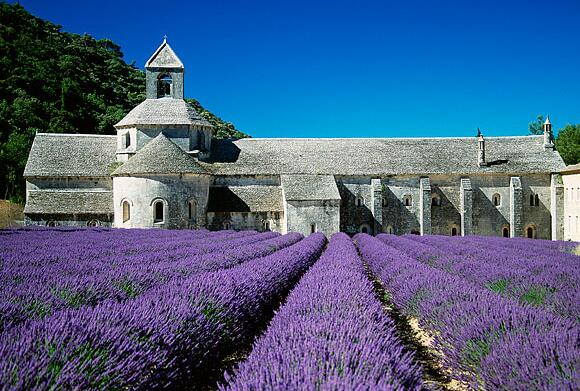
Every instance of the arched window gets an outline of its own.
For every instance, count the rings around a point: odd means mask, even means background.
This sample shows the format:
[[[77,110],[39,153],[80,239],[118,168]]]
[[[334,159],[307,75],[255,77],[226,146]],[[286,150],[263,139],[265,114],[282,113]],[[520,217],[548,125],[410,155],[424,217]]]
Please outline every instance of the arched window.
[[[388,202],[387,198],[383,197],[382,200],[382,205],[383,207],[387,207],[388,206]]]
[[[537,194],[535,194],[534,199],[534,203],[537,208],[539,205],[539,195]]]
[[[172,79],[170,75],[166,74],[159,76],[158,83],[158,97],[169,97],[173,94],[171,94],[172,90]]]
[[[530,206],[534,206],[534,194],[530,194],[529,200],[530,204]]]
[[[153,207],[153,211],[154,223],[160,223],[164,222],[165,206],[163,200],[158,200],[154,202]]]
[[[451,232],[451,236],[457,236],[457,231],[458,233],[457,227],[452,227]]]
[[[407,194],[403,196],[403,204],[406,206],[412,206],[412,196]]]
[[[359,228],[359,232],[361,233],[365,233],[370,234],[371,232],[370,226],[367,224],[362,224]]]
[[[387,226],[386,232],[389,234],[393,234],[394,232],[393,227],[389,225],[390,226]]]
[[[535,225],[531,224],[527,226],[525,230],[526,237],[529,238],[535,239],[536,237],[536,229]]]
[[[438,194],[432,194],[431,205],[434,206],[440,206],[441,204],[441,200]]]
[[[188,203],[188,219],[191,220],[195,220],[196,218],[197,211],[196,208],[196,201],[194,200],[190,200]]]
[[[313,233],[317,232],[317,227],[316,223],[311,223],[310,228],[311,233]]]
[[[502,229],[502,233],[503,237],[508,238],[509,238],[509,227],[505,226]]]
[[[100,225],[98,220],[91,220],[87,222],[87,226],[90,227],[96,227]]]
[[[126,221],[130,220],[130,204],[126,199],[122,204],[123,222],[128,222]]]
[[[501,206],[501,196],[497,193],[495,193],[492,198],[494,206]]]
[[[359,196],[357,196],[355,200],[355,204],[357,207],[361,207],[364,206],[365,202],[364,203],[364,198]]]
[[[131,133],[127,132],[123,134],[123,145],[125,149],[130,147],[131,141],[130,134]]]
[[[224,223],[223,221],[223,229],[226,230],[230,230],[231,228],[231,223],[229,221],[225,221]]]
[[[264,231],[270,231],[271,229],[271,224],[270,220],[265,220],[263,224]]]
[[[48,221],[47,223],[46,221],[46,226],[49,227],[56,227],[56,222],[54,221]]]

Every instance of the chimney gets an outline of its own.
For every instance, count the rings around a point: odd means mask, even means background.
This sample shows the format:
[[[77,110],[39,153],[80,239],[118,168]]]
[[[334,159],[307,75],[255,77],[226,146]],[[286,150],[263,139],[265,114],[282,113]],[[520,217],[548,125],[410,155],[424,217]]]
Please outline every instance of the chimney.
[[[483,166],[487,166],[485,159],[485,141],[483,135],[478,127],[477,139],[478,141],[478,166],[483,167]]]
[[[543,145],[545,150],[554,149],[553,138],[552,129],[552,125],[550,121],[549,116],[547,116],[543,126],[544,130],[544,141]]]

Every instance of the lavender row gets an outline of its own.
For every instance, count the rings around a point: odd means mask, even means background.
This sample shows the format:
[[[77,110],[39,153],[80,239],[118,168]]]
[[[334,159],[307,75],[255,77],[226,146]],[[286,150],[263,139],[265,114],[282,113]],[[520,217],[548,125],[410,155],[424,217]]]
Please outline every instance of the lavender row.
[[[418,317],[420,326],[430,331],[434,338],[435,347],[442,353],[442,361],[473,388],[521,390],[540,390],[573,389],[580,381],[577,369],[580,358],[578,347],[579,331],[575,324],[543,310],[520,306],[489,291],[473,285],[463,279],[430,267],[413,259],[377,239],[360,233],[355,238],[362,256],[368,263],[371,270],[380,278],[391,295],[394,304],[405,314],[412,317]]]
[[[362,262],[351,239],[341,232],[333,236],[328,247],[320,259],[304,276],[290,294],[287,301],[273,319],[265,334],[258,339],[249,356],[229,379],[229,384],[221,390],[252,390],[363,389],[384,389],[417,390],[422,388],[421,371],[413,361],[412,354],[405,351],[395,334],[394,323],[383,310],[365,273]]]
[[[8,389],[146,389],[187,385],[195,388],[195,381],[203,380],[207,373],[220,365],[222,360],[244,343],[249,342],[271,315],[274,309],[309,266],[319,257],[326,240],[322,234],[314,234],[300,242],[268,256],[250,261],[226,270],[195,275],[151,290],[137,299],[126,303],[108,303],[75,311],[60,311],[42,321],[31,321],[10,330],[0,336],[0,383]]]
[[[527,251],[532,250],[538,250],[544,252],[550,251],[555,254],[562,253],[571,253],[580,245],[576,242],[567,241],[545,240],[524,238],[518,237],[514,238],[494,237],[468,236],[469,239],[483,243],[488,243],[495,247],[509,248]]]
[[[396,238],[388,235],[379,235],[380,239],[421,261],[445,271],[462,277],[476,284],[489,289],[503,296],[517,300],[521,303],[545,308],[558,315],[580,322],[580,274],[577,267],[561,262],[561,258],[555,256],[546,258],[540,254],[535,258],[529,260],[525,257],[518,254],[517,250],[494,251],[461,241],[438,236]],[[567,257],[566,253],[560,256]]]
[[[27,319],[45,317],[56,311],[67,308],[78,309],[84,306],[93,306],[106,300],[119,301],[132,300],[158,285],[164,284],[175,279],[187,277],[197,273],[212,271],[230,267],[249,260],[267,255],[298,242],[304,237],[296,232],[282,236],[270,233],[251,236],[254,242],[231,247],[227,245],[212,253],[183,258],[179,261],[171,261],[154,264],[143,263],[130,267],[123,267],[95,275],[70,278],[64,277],[52,285],[38,284],[14,285],[3,290],[0,296],[0,331],[5,330]],[[254,239],[263,238],[258,243]]]

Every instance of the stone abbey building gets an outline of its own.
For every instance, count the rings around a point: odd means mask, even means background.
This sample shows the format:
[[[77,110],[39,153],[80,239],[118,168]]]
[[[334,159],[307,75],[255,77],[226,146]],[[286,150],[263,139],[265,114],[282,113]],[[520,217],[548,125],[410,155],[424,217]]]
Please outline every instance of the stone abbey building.
[[[547,120],[543,136],[443,138],[266,139],[212,140],[212,126],[184,101],[184,66],[165,40],[146,63],[146,100],[129,112],[116,126],[117,136],[37,133],[26,165],[27,195],[25,217],[27,224],[130,227],[244,229],[332,233],[337,231],[374,233],[521,236],[549,239],[563,238],[563,189],[557,173],[566,166],[553,146],[551,124]]]

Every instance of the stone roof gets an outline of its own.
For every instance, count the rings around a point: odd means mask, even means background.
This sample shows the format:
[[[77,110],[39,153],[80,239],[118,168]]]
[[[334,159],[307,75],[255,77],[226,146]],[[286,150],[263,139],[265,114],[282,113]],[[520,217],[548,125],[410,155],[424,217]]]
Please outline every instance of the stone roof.
[[[340,200],[340,195],[333,175],[281,175],[281,181],[284,192],[285,198],[287,201],[298,200]]]
[[[123,127],[131,127],[141,125],[161,125],[158,127],[163,127],[163,125],[195,125],[212,126],[188,103],[182,99],[176,99],[169,97],[155,99],[146,99],[134,108],[120,121],[114,126],[118,128]]]
[[[567,166],[560,171],[561,173],[565,174],[569,174],[580,173],[580,163],[576,164]]]
[[[249,186],[234,186],[210,187],[209,191],[208,212],[262,212],[273,211],[271,212],[283,211],[282,194],[282,188],[277,186],[267,186],[251,185]]]
[[[145,68],[184,68],[184,65],[167,42],[165,38],[163,42],[145,64]]]
[[[29,214],[113,214],[113,193],[110,191],[73,191],[51,190],[30,190],[28,194],[24,213]]]
[[[461,138],[413,138],[307,139],[264,139],[216,140],[212,141],[211,170],[215,175],[266,175],[289,174],[352,175],[413,175],[507,173],[547,173],[558,172],[565,166],[557,151],[543,149],[543,135],[538,136],[486,137],[486,160],[490,165],[481,168],[477,164],[478,141],[475,137]]]
[[[196,174],[208,174],[208,172],[198,163],[196,159],[186,153],[177,145],[161,133],[149,142],[132,157],[126,162],[115,170],[111,175],[116,176],[142,174],[183,174],[187,173]]]
[[[24,172],[24,177],[44,177],[67,176],[98,177],[104,177],[109,176],[109,167],[116,159],[115,155],[117,144],[116,136],[70,134],[36,133]]]

